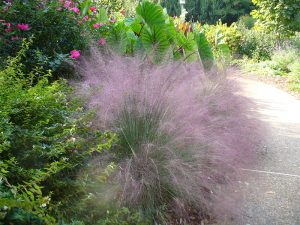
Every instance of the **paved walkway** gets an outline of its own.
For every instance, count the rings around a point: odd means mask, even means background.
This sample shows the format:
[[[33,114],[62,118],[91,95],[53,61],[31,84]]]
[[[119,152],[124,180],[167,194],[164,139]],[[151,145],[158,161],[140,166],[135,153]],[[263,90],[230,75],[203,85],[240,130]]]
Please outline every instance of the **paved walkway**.
[[[233,222],[228,224],[237,225],[300,225],[300,101],[281,90],[266,84],[242,78],[235,78],[243,88],[240,94],[249,98],[255,103],[252,110],[258,113],[260,120],[266,122],[269,130],[265,146],[256,154],[259,154],[259,161],[256,165],[241,172],[243,179],[240,185],[240,190],[242,194],[242,205],[239,217]]]

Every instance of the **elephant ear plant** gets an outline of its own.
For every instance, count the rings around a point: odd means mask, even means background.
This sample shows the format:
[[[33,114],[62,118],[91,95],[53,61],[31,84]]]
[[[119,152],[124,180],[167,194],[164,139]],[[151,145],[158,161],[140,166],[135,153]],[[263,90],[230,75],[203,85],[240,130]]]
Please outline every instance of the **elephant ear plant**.
[[[163,8],[158,4],[153,3],[149,1],[141,1],[136,8],[136,16],[133,18],[126,18],[122,21],[118,21],[109,27],[107,31],[103,31],[103,35],[107,38],[110,48],[124,55],[130,56],[141,55],[153,64],[160,64],[161,62],[176,59],[189,59],[189,61],[196,61],[200,59],[205,66],[205,69],[210,70],[214,62],[214,58],[210,44],[207,42],[204,32],[200,33],[199,24],[191,25],[189,30],[178,29],[174,24],[179,22],[171,18]]]

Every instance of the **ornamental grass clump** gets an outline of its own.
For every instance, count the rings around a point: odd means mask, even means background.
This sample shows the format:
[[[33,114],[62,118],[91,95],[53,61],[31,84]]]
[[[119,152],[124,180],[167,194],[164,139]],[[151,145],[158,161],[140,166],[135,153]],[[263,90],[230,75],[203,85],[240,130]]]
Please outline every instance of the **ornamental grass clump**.
[[[110,129],[118,135],[118,141],[109,154],[109,160],[113,160],[118,165],[116,171],[109,178],[110,186],[113,182],[117,187],[114,199],[118,204],[141,212],[145,215],[149,215],[156,220],[166,221],[182,219],[191,223],[195,220],[199,222],[205,216],[210,215],[214,212],[220,213],[222,209],[228,208],[225,203],[234,177],[235,168],[251,161],[251,152],[256,143],[253,126],[257,125],[245,116],[246,101],[233,93],[233,86],[223,74],[205,74],[199,63],[189,64],[178,62],[168,63],[157,66],[150,65],[135,58],[124,58],[113,56],[103,57],[96,53],[89,57],[82,60],[79,68],[84,78],[83,82],[79,84],[78,93],[86,99],[88,106],[97,112],[97,119],[93,124],[100,129]],[[251,129],[253,135],[249,135]]]

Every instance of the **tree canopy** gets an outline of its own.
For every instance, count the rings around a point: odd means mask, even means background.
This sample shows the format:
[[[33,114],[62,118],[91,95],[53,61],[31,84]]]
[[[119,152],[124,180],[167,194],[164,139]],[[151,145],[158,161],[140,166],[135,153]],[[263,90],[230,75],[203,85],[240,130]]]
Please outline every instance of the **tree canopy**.
[[[300,0],[253,0],[253,2],[258,8],[252,12],[253,18],[254,16],[263,27],[270,31],[274,31],[278,36],[284,36],[292,34],[297,31],[300,31]]]

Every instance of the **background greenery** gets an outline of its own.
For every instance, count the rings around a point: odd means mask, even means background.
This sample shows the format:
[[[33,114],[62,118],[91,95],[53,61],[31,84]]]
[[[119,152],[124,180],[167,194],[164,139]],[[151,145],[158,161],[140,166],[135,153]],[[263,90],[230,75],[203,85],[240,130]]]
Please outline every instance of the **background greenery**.
[[[199,21],[204,24],[208,23],[209,24],[213,24],[220,20],[224,23],[230,24],[237,21],[239,17],[249,13],[253,9],[253,5],[251,0],[233,0],[235,1],[229,0],[186,0],[186,4],[185,7],[188,12],[187,17],[188,20]],[[178,1],[172,0],[162,0],[161,2],[162,6],[166,7],[170,15],[175,16],[180,16],[180,6]]]

